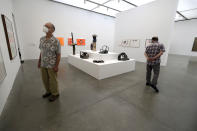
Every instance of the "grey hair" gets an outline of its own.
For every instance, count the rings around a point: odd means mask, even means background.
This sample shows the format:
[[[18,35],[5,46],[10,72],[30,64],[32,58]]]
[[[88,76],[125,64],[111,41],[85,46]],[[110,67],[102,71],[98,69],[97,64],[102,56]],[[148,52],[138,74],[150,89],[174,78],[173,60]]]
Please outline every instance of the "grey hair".
[[[55,32],[55,28],[54,24],[51,23],[53,29]]]
[[[46,23],[49,24],[50,24],[53,30],[54,31],[55,31],[55,27],[54,24],[53,24],[50,22]]]

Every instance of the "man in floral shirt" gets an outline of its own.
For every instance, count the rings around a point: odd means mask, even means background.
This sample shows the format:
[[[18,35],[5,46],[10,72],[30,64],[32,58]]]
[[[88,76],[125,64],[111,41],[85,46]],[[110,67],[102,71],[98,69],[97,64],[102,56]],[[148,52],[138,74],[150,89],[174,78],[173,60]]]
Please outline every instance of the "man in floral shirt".
[[[158,37],[153,37],[152,40],[152,44],[146,47],[146,50],[144,54],[147,60],[147,65],[146,70],[147,68],[146,79],[146,85],[149,86],[150,86],[158,93],[159,91],[156,85],[157,85],[157,81],[159,76],[160,70],[160,66],[161,58],[160,60],[161,54],[162,56],[165,51],[165,49],[164,45],[159,43],[158,41]],[[152,81],[151,80],[151,75],[153,69],[154,75]]]
[[[53,32],[55,31],[55,26],[51,23],[46,23],[43,28],[43,32],[46,33],[46,36],[45,36],[40,39],[40,43],[39,47],[41,51],[38,64],[38,68],[41,68],[42,79],[46,90],[46,92],[43,96],[43,98],[49,97],[49,101],[53,101],[57,99],[59,96],[58,85],[57,78],[58,66],[60,61],[61,55],[61,47],[58,39],[53,36]]]

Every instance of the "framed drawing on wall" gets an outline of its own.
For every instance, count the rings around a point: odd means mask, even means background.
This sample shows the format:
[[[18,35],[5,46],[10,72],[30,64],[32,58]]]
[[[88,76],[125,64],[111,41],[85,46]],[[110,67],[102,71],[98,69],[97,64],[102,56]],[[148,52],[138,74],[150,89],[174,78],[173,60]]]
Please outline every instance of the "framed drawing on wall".
[[[125,47],[129,47],[130,45],[130,40],[125,40],[127,39],[123,40],[122,41],[120,45],[120,46]]]
[[[152,39],[146,39],[145,42],[145,48],[152,44]]]
[[[140,40],[138,39],[131,39],[130,42],[130,47],[133,48],[140,48]]]
[[[4,61],[2,56],[1,49],[0,50],[0,83],[4,80],[7,74],[6,71]]]
[[[192,51],[197,51],[197,37],[195,37],[193,46]]]
[[[125,39],[124,41],[123,39],[120,45],[120,46],[125,47],[138,48],[140,48],[140,40],[138,39]]]
[[[1,15],[4,28],[5,35],[7,43],[8,50],[9,54],[10,60],[13,60],[17,55],[16,42],[15,44],[14,30],[12,24],[12,23],[5,15]]]

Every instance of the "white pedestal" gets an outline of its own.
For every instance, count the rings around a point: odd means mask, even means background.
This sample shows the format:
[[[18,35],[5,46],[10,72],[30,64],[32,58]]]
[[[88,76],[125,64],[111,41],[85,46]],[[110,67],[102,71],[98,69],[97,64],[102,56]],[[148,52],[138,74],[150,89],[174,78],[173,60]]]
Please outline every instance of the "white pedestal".
[[[99,52],[95,52],[90,54],[90,58],[88,59],[81,59],[79,54],[73,55],[69,55],[68,58],[68,62],[72,65],[76,67],[99,80],[104,79],[110,77],[128,72],[136,70],[135,69],[135,60],[133,59],[131,59],[127,61],[118,61],[117,58],[119,56],[115,57],[117,55],[116,53],[102,54],[101,54],[104,59],[105,63],[93,63],[94,57],[98,57],[95,54]],[[91,52],[85,51],[89,53]],[[109,59],[112,58],[114,59]]]
[[[114,60],[116,60],[117,59],[119,54],[117,53],[110,52],[107,54],[100,54],[99,51],[86,50],[83,52],[87,52],[89,54],[89,58],[91,59],[95,59],[93,60],[97,59],[101,59],[105,61]]]

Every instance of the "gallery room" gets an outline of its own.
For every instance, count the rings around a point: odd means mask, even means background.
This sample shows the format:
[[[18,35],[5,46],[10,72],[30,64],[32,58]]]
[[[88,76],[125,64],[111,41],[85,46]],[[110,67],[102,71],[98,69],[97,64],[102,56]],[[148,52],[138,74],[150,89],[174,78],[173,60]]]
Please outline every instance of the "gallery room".
[[[197,98],[197,0],[0,0],[0,115],[0,131],[197,131],[197,106],[196,102]]]

